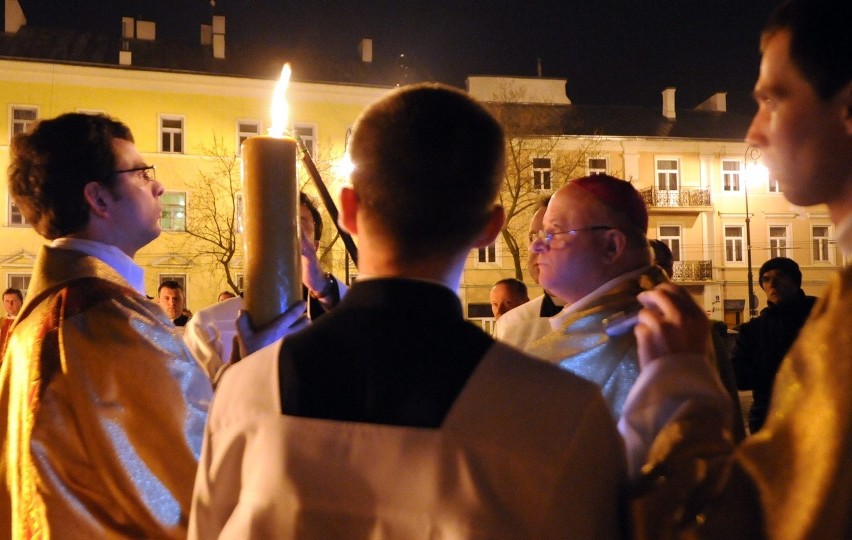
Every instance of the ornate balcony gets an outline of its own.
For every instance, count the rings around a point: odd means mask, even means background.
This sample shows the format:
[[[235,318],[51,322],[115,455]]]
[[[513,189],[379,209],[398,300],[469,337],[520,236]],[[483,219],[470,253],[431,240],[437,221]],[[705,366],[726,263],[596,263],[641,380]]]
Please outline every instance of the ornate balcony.
[[[645,202],[649,209],[658,208],[688,208],[711,207],[710,188],[684,189],[675,191],[661,190],[655,187],[650,187],[639,190]]]
[[[674,275],[672,277],[673,281],[678,282],[707,282],[713,280],[712,273],[712,261],[674,261],[673,266]]]

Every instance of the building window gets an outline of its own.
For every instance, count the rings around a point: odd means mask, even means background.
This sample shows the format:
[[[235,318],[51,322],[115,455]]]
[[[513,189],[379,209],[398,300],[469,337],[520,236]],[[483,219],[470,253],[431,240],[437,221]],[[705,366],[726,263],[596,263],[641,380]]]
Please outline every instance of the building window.
[[[772,193],[781,193],[781,189],[777,179],[773,178],[774,177],[769,177],[768,180],[768,191]]]
[[[672,252],[673,257],[673,261],[681,261],[681,227],[672,225],[668,226],[660,226],[658,229],[658,239],[667,245]]]
[[[243,291],[245,290],[245,282],[244,275],[242,274],[237,274],[235,280],[238,290],[242,292]]]
[[[789,233],[789,228],[786,226],[769,226],[769,236],[770,258],[781,257],[789,257],[790,242]]]
[[[236,145],[237,151],[237,155],[241,155],[241,145],[247,138],[261,134],[261,129],[262,123],[258,120],[237,120],[237,141]]]
[[[20,210],[14,202],[11,196],[9,196],[8,215],[8,226],[24,226],[29,225]]]
[[[482,248],[478,248],[478,263],[497,263],[496,245],[496,241],[489,246]]]
[[[722,160],[722,168],[723,190],[725,192],[741,192],[741,178],[742,164],[740,161],[730,160]]]
[[[533,188],[537,190],[552,190],[551,176],[552,174],[551,165],[551,160],[548,158],[533,158],[532,162],[533,168]]]
[[[656,159],[657,189],[664,191],[677,191],[679,188],[679,163],[677,159]]]
[[[160,151],[164,153],[184,153],[184,118],[181,116],[174,116],[160,115]]]
[[[589,158],[587,164],[588,175],[606,174],[608,169],[607,158]]]
[[[725,226],[724,229],[725,253],[725,258],[726,262],[743,262],[743,243],[744,235],[743,226]]]
[[[37,120],[38,116],[38,108],[31,106],[12,106],[11,109],[10,119],[11,123],[10,128],[10,140],[16,134],[30,131]]]
[[[831,249],[830,230],[829,226],[812,226],[812,252],[813,262],[818,262],[833,263],[833,250]]]
[[[11,288],[15,288],[21,290],[22,296],[26,299],[28,289],[30,284],[31,278],[30,274],[11,274],[7,274],[7,287]]]
[[[161,203],[162,211],[160,223],[162,231],[186,231],[186,194],[182,192],[170,192],[166,191],[161,197]]]
[[[316,159],[317,155],[316,128],[315,124],[308,124],[294,123],[294,131],[297,136],[300,137],[311,156]]]
[[[241,193],[236,193],[234,196],[234,200],[235,218],[234,222],[236,230],[241,235],[243,231],[243,197]]]

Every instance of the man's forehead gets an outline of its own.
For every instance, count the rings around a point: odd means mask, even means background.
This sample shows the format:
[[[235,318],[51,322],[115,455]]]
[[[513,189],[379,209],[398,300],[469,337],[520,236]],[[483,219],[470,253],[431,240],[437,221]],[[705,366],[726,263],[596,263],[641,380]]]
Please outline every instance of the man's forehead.
[[[115,138],[111,141],[116,161],[116,165],[118,169],[130,168],[144,165],[145,161],[136,148],[134,143],[125,139]]]
[[[584,190],[570,186],[566,186],[558,191],[551,199],[544,216],[544,223],[563,223],[570,220],[581,211],[584,205],[582,200],[589,198]]]

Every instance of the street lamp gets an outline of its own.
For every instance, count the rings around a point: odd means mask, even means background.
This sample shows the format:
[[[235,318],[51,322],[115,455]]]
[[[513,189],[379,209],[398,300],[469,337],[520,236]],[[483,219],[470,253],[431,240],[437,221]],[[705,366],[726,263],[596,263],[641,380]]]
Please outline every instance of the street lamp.
[[[750,318],[754,318],[757,314],[757,298],[754,292],[752,265],[752,252],[750,232],[750,217],[748,199],[748,185],[751,180],[758,180],[768,176],[767,168],[759,162],[762,153],[760,148],[756,146],[751,145],[746,149],[744,163],[745,171],[743,184],[745,197],[745,214],[746,234],[748,295],[749,312]]]

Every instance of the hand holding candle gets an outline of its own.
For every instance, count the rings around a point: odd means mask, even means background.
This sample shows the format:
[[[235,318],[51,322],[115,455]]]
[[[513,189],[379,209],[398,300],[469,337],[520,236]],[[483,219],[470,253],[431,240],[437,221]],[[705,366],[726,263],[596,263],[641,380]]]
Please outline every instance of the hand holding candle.
[[[284,94],[290,73],[289,63],[284,68],[273,98],[273,123],[268,136],[249,137],[242,145],[242,172],[244,207],[244,241],[246,280],[245,303],[251,325],[258,330],[276,318],[301,299],[301,290],[298,206],[299,202],[296,175],[296,140],[283,136],[286,119],[286,104]]]

